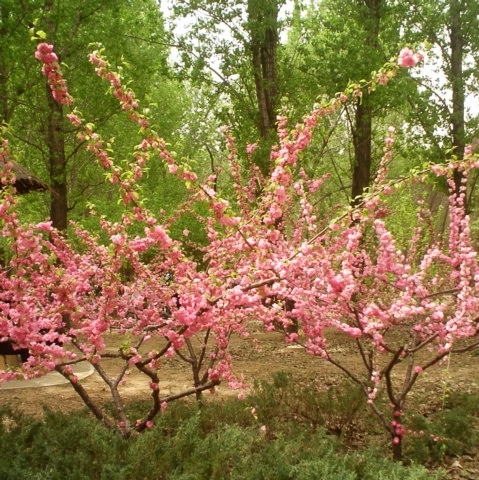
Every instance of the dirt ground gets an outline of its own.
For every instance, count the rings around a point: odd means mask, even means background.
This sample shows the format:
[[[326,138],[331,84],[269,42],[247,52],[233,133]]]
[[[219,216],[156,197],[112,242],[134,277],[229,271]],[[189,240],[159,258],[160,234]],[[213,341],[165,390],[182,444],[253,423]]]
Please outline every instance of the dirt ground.
[[[232,338],[231,351],[234,361],[234,367],[236,375],[242,375],[251,386],[255,380],[271,380],[273,373],[281,371],[292,372],[294,380],[304,385],[312,384],[326,388],[341,381],[341,374],[337,368],[322,360],[307,354],[301,347],[286,344],[280,334],[273,332],[264,332],[260,327],[253,328],[249,339]],[[425,371],[409,396],[409,409],[423,414],[441,407],[441,402],[446,392],[455,391],[479,394],[479,356],[477,352],[473,352],[450,357],[449,362]],[[11,405],[29,414],[41,414],[43,406],[70,412],[84,407],[82,401],[71,387],[67,384],[47,387],[0,390],[0,405]],[[160,388],[163,396],[176,393],[191,386],[191,375],[187,364],[174,358],[165,362],[161,369]],[[470,452],[470,454],[456,459],[452,459],[445,465],[451,473],[451,479],[479,479],[479,452]],[[339,338],[333,348],[336,359],[354,371],[361,365],[352,343]],[[144,398],[150,391],[144,377],[138,374],[132,373],[121,390],[123,397],[129,400]],[[81,382],[93,397],[106,402],[110,400],[109,391],[96,372]],[[216,390],[216,396],[220,398],[238,394],[225,385],[220,385]],[[114,374],[116,366],[114,360],[106,360],[112,364],[107,365]]]

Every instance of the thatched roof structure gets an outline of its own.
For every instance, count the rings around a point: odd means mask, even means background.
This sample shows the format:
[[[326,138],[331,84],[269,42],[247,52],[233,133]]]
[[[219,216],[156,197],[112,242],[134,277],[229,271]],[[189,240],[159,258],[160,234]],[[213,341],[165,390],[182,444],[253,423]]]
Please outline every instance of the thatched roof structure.
[[[17,163],[13,161],[13,165],[12,170],[14,174],[16,179],[14,185],[18,194],[23,194],[27,193],[31,191],[45,191],[49,189],[48,185],[41,180],[30,172],[24,167]]]

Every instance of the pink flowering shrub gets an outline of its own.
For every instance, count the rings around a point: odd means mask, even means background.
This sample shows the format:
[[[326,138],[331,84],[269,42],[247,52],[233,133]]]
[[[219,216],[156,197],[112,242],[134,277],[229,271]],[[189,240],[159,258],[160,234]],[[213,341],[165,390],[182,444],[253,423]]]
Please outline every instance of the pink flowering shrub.
[[[418,184],[426,174],[445,176],[450,184],[448,239],[432,239],[425,249],[418,249],[418,240],[424,237],[428,213],[418,204],[418,226],[410,232],[410,243],[401,251],[387,225],[395,213],[387,197],[400,192],[401,183],[388,183],[386,175],[394,143],[394,129],[390,127],[385,142],[385,152],[376,180],[358,208],[348,210],[337,218],[317,219],[314,207],[315,191],[325,179],[311,180],[300,167],[297,148],[308,135],[308,125],[314,124],[314,114],[290,136],[280,130],[281,146],[273,154],[274,168],[259,207],[261,224],[240,223],[241,234],[236,237],[248,254],[238,265],[239,282],[245,289],[258,288],[265,299],[275,299],[265,308],[257,307],[257,315],[269,330],[281,324],[286,332],[294,321],[300,331],[286,334],[286,340],[300,344],[311,354],[335,366],[360,386],[371,408],[390,437],[394,458],[401,459],[403,438],[406,432],[403,421],[406,414],[406,399],[423,372],[445,360],[449,355],[463,353],[478,347],[479,265],[467,215],[463,212],[468,170],[479,167],[479,161],[471,156],[460,162],[433,166],[414,179]],[[338,339],[353,346],[357,356],[357,363],[353,368],[337,351]],[[454,193],[453,171],[460,168],[464,175],[464,186],[459,195]],[[299,168],[299,176],[292,175],[295,168]],[[378,399],[387,398],[386,406]]]
[[[0,151],[2,190],[0,205],[1,236],[8,240],[12,254],[8,266],[0,271],[0,341],[11,341],[17,348],[27,348],[31,354],[20,370],[13,368],[0,372],[0,382],[18,378],[31,378],[56,370],[67,378],[86,404],[101,421],[124,436],[150,428],[154,417],[172,401],[187,395],[200,395],[225,380],[234,388],[242,387],[242,381],[233,375],[227,348],[232,332],[244,333],[241,318],[248,314],[241,296],[241,311],[235,314],[236,292],[221,295],[221,286],[231,278],[234,264],[225,269],[221,276],[213,278],[183,252],[181,244],[170,237],[167,225],[161,225],[148,209],[143,208],[137,186],[151,154],[159,155],[177,176],[185,182],[197,182],[196,174],[179,166],[165,147],[165,142],[148,128],[148,120],[136,111],[138,104],[132,91],[123,87],[119,75],[110,71],[98,52],[90,56],[97,73],[114,85],[114,93],[132,121],[140,126],[144,138],[133,153],[131,165],[126,170],[117,165],[91,123],[86,123],[75,110],[66,115],[78,131],[78,137],[86,141],[86,148],[96,156],[111,182],[118,185],[125,212],[119,223],[101,220],[101,227],[109,238],[108,246],[76,224],[70,241],[54,230],[48,221],[33,225],[22,225],[17,216],[8,142],[3,141]],[[151,408],[140,419],[131,419],[126,416],[121,389],[132,369],[143,374],[152,398]],[[110,392],[116,411],[111,417],[75,376],[73,366],[85,361],[91,364]],[[56,65],[52,45],[39,44],[36,56],[47,68],[42,69],[57,102],[68,105],[69,96],[66,83]],[[166,395],[163,391],[160,370],[163,361],[174,356],[185,362],[191,372],[191,383],[182,391]],[[229,223],[224,215],[225,201],[215,199],[207,180],[192,196],[192,200],[209,201],[219,223]],[[156,252],[153,260],[144,263],[143,256]],[[142,235],[131,235],[130,228],[134,223],[135,231],[143,231]],[[109,366],[113,360],[122,366],[113,370]]]
[[[387,169],[394,145],[394,128],[387,131],[383,160],[374,184],[357,207],[347,207],[333,217],[319,218],[315,206],[329,177],[311,178],[301,166],[301,154],[311,142],[316,124],[346,103],[387,84],[396,74],[398,66],[412,67],[421,56],[403,48],[397,62],[388,64],[368,82],[350,85],[327,104],[319,105],[289,132],[286,118],[278,117],[279,144],[271,150],[271,173],[266,179],[255,167],[246,181],[241,175],[234,140],[224,128],[235,195],[235,209],[215,192],[213,175],[201,181],[194,172],[177,162],[140,112],[133,91],[124,87],[120,76],[112,71],[99,50],[89,56],[97,74],[108,82],[126,114],[139,126],[142,136],[128,170],[119,167],[92,126],[74,110],[67,115],[112,182],[117,185],[126,211],[120,223],[101,222],[110,244],[105,245],[77,224],[73,243],[53,230],[48,222],[24,226],[18,220],[11,188],[5,187],[0,205],[3,237],[9,238],[14,256],[0,276],[0,340],[9,339],[32,353],[22,372],[0,371],[0,380],[40,375],[54,368],[65,376],[97,417],[125,436],[151,427],[154,417],[173,399],[212,388],[225,378],[234,389],[244,386],[233,374],[228,344],[233,332],[246,336],[248,322],[261,321],[267,330],[284,330],[287,341],[300,344],[312,355],[335,366],[359,385],[389,437],[395,459],[400,459],[405,430],[406,400],[422,373],[451,355],[478,347],[479,266],[463,204],[465,189],[459,195],[451,193],[449,209],[450,224],[448,241],[432,239],[426,249],[417,249],[425,212],[418,206],[418,227],[410,234],[410,245],[401,251],[388,227],[395,205],[387,200],[402,184],[387,182]],[[186,255],[181,243],[170,237],[167,227],[142,205],[137,183],[152,155],[161,157],[170,173],[184,181],[191,193],[191,203],[198,201],[209,204],[211,216],[204,220],[208,241],[201,266]],[[131,368],[143,373],[152,398],[151,409],[135,422],[126,417],[120,386]],[[110,391],[117,411],[110,419],[74,375],[72,365],[80,361],[89,361]],[[192,387],[178,394],[162,396],[161,363],[173,355],[191,365]],[[432,168],[425,173],[450,177],[454,169],[461,168],[465,175],[479,165],[471,155],[465,161]],[[352,345],[358,357],[354,368],[343,362],[335,347],[338,339]],[[10,184],[8,144],[4,141],[0,153],[3,164],[2,184]],[[105,366],[112,357],[122,362],[122,369],[112,377]],[[37,58],[50,65],[52,49],[42,46]],[[66,84],[43,69],[49,83],[65,89]],[[142,235],[131,235],[130,226],[142,226]],[[113,349],[107,347],[111,338],[119,340]],[[148,262],[142,261],[146,253],[156,252]],[[252,156],[256,145],[250,145],[246,152]],[[387,403],[377,401],[381,395],[388,399]],[[60,99],[69,97],[64,89]]]

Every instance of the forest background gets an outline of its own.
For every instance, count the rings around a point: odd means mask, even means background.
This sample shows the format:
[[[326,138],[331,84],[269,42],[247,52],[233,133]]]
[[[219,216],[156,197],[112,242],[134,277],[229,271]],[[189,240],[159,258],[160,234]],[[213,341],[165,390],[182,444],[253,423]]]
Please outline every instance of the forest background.
[[[17,153],[16,160],[50,185],[50,193],[22,198],[22,218],[28,221],[51,217],[55,227],[66,230],[69,219],[88,222],[92,209],[113,219],[119,218],[121,207],[115,213],[115,185],[111,185],[64,117],[64,111],[51,98],[33,56],[35,32],[41,31],[59,54],[73,97],[82,100],[75,107],[95,125],[101,137],[110,139],[119,158],[126,158],[139,138],[134,125],[127,121],[100,81],[90,81],[91,70],[87,57],[94,42],[101,42],[111,63],[121,68],[134,87],[138,100],[178,158],[203,176],[220,171],[215,186],[228,198],[227,154],[219,126],[230,125],[246,169],[252,160],[265,173],[269,167],[269,150],[275,139],[278,112],[287,116],[292,127],[319,101],[345,89],[349,82],[370,78],[372,73],[397,54],[401,46],[419,46],[426,57],[424,66],[415,72],[413,78],[404,73],[389,88],[362,97],[360,102],[348,104],[322,127],[301,163],[318,177],[329,171],[335,177],[329,193],[319,205],[324,212],[341,202],[346,204],[362,193],[377,171],[387,127],[393,124],[399,131],[391,174],[398,177],[428,161],[443,162],[451,153],[462,158],[465,145],[472,142],[477,130],[477,34],[478,11],[474,2],[458,1],[445,2],[440,11],[430,2],[343,1],[299,2],[264,1],[232,2],[176,2],[167,21],[157,2],[82,2],[81,9],[67,1],[25,2],[3,1],[1,7],[0,119],[9,126],[10,141]],[[154,160],[142,182],[145,197],[151,210],[172,213],[186,197],[184,186],[166,181],[164,166]],[[191,232],[190,242],[201,242],[201,231],[191,216],[185,215],[172,228],[172,235],[180,239],[185,228]],[[261,143],[251,161],[247,159],[245,145]],[[430,202],[438,202],[440,187],[431,190]],[[470,191],[472,209],[475,191]]]

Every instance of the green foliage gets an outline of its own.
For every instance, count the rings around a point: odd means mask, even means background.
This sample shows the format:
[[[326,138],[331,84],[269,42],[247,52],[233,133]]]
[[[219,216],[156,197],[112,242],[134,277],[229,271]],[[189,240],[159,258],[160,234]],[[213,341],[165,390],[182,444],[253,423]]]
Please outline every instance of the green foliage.
[[[147,112],[152,125],[168,142],[183,123],[183,116],[189,104],[187,91],[171,76],[167,60],[170,51],[166,45],[168,36],[157,3],[153,0],[114,1],[110,0],[85,0],[80,11],[74,1],[50,2],[48,8],[36,2],[9,2],[0,6],[0,49],[9,54],[3,57],[0,84],[0,120],[9,123],[9,140],[16,153],[16,160],[47,183],[52,184],[52,154],[48,134],[51,107],[40,72],[41,66],[34,57],[35,44],[31,39],[32,33],[55,45],[70,92],[75,100],[75,107],[111,147],[112,154],[119,163],[128,157],[140,139],[137,125],[129,121],[114,97],[107,93],[109,86],[96,77],[94,69],[87,59],[94,42],[100,42],[105,47],[111,64],[127,82],[131,81],[142,110]],[[69,220],[85,221],[86,227],[99,232],[98,224],[90,216],[91,205],[95,205],[99,215],[106,214],[113,222],[121,213],[121,207],[116,204],[116,187],[107,181],[101,168],[76,136],[76,130],[66,119],[66,110],[59,113],[57,130],[61,138],[62,172],[54,171],[67,186]],[[43,195],[36,195],[23,202],[20,209],[22,221],[42,221],[48,216],[50,205],[50,191]],[[169,205],[158,188],[161,178],[155,178],[146,185],[145,195],[174,210],[178,204]]]
[[[421,415],[412,416],[410,427],[413,432],[406,437],[405,450],[405,456],[416,462],[423,464],[438,462],[446,457],[466,454],[478,445],[479,440],[476,428],[479,419],[478,396],[461,395],[460,398],[456,397],[458,406],[454,406],[449,402],[450,407],[427,418]]]
[[[254,408],[259,422],[270,426],[271,422],[296,419],[308,424],[314,428],[324,428],[329,434],[346,437],[353,426],[356,434],[364,428],[359,419],[369,414],[363,393],[357,385],[346,379],[342,380],[339,384],[326,387],[320,385],[316,386],[307,385],[299,386],[295,384],[291,375],[284,372],[274,374],[272,382],[258,382],[249,401]]]
[[[58,480],[63,479],[82,480],[86,478],[108,479],[119,478],[116,474],[122,464],[128,444],[116,435],[104,428],[90,417],[83,413],[71,414],[64,414],[60,412],[45,411],[44,419],[40,420],[32,417],[15,414],[7,410],[1,410],[0,417],[2,423],[0,433],[0,476],[1,480],[14,479],[22,480],[27,479]]]
[[[238,480],[305,480],[310,479],[341,480],[420,480],[444,478],[440,471],[429,471],[418,465],[404,466],[389,460],[380,452],[369,450],[347,453],[337,437],[326,434],[325,430],[282,415],[269,409],[269,414],[274,416],[263,429],[259,415],[255,417],[248,406],[264,394],[262,402],[266,403],[266,389],[287,391],[288,375],[282,374],[276,376],[272,383],[263,386],[259,392],[243,401],[236,399],[208,401],[200,405],[189,400],[176,402],[168,407],[151,430],[141,435],[125,440],[105,429],[85,411],[66,414],[46,410],[43,420],[19,414],[7,409],[0,409],[0,480],[21,480],[34,479],[49,480],[94,478],[100,480],[222,480],[226,478]],[[137,407],[133,404],[128,407],[133,411]]]

